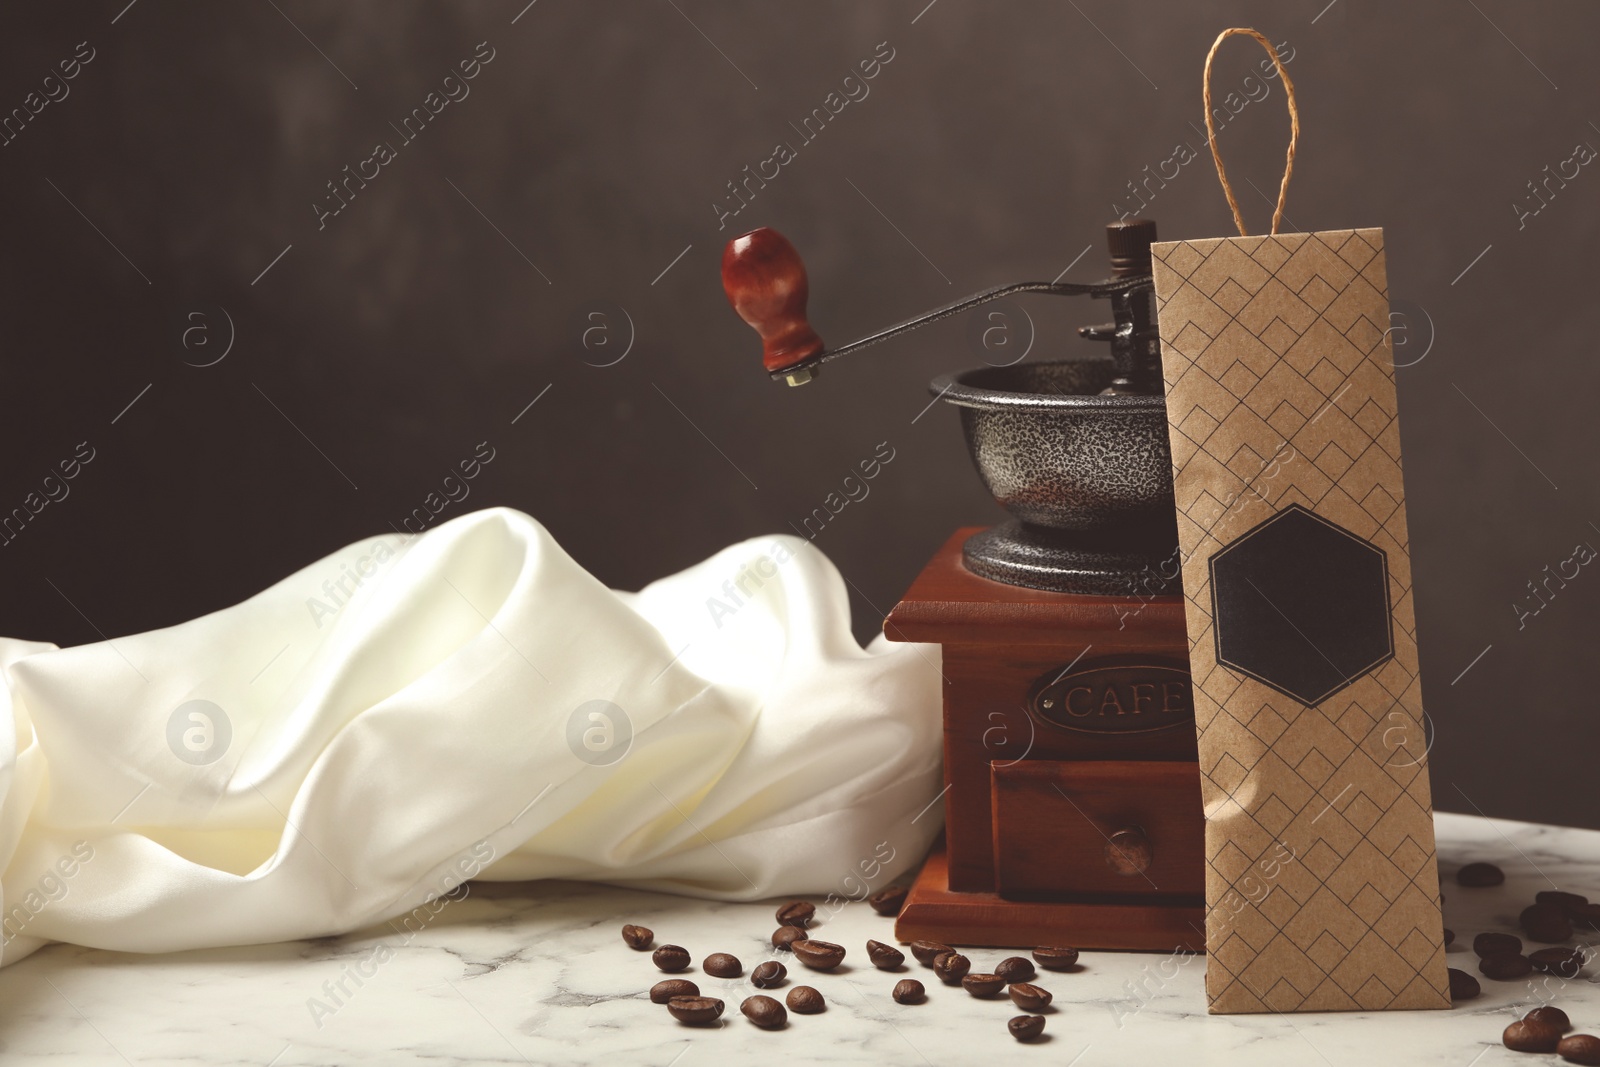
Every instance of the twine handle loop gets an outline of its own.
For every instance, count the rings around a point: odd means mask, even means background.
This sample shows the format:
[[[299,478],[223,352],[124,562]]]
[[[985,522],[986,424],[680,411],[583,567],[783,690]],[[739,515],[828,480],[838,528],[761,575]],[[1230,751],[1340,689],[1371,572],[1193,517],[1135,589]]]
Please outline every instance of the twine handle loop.
[[[1289,183],[1291,178],[1299,133],[1299,118],[1292,82],[1275,48],[1265,36],[1254,29],[1237,27],[1224,30],[1215,40],[1205,60],[1203,80],[1203,98],[1208,142],[1222,188],[1241,236],[1248,236],[1242,213],[1231,186],[1216,142],[1212,109],[1211,76],[1213,60],[1223,42],[1232,35],[1244,35],[1253,38],[1265,49],[1272,60],[1285,89],[1290,120],[1290,139],[1286,154],[1285,168],[1271,225],[1271,234],[1277,234],[1283,217]]]

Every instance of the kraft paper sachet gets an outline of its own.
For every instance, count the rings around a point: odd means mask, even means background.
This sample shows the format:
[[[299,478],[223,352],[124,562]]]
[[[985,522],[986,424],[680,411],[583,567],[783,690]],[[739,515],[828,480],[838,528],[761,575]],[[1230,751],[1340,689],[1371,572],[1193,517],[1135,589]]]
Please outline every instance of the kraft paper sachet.
[[[1449,1008],[1416,635],[1382,231],[1376,228],[1156,243],[1153,253],[1206,824],[1207,996],[1212,1013]]]

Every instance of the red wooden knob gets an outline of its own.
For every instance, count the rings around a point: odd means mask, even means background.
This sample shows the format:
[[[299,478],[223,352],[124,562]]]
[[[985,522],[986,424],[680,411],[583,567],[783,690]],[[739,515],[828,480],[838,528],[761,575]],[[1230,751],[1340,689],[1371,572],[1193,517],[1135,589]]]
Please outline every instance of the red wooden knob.
[[[823,352],[824,343],[807,321],[808,282],[805,267],[793,245],[775,229],[761,228],[731,239],[725,247],[721,269],[724,289],[732,307],[763,339],[763,364],[769,373],[783,372]]]

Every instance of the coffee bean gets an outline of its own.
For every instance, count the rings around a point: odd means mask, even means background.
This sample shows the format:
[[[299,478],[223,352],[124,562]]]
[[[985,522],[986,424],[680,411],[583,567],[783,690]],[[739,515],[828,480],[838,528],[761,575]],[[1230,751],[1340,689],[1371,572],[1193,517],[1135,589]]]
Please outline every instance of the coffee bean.
[[[1447,947],[1453,943],[1455,936],[1454,932],[1448,928],[1444,928],[1443,933],[1444,939],[1443,943]]]
[[[679,996],[698,996],[700,991],[695,983],[685,980],[668,979],[657,983],[651,987],[649,995],[652,1002],[658,1004],[666,1004],[671,998]]]
[[[691,957],[687,950],[679,946],[673,945],[664,945],[657,948],[652,955],[653,962],[660,970],[671,973],[680,972],[687,969],[691,963]]]
[[[833,970],[845,959],[846,951],[842,946],[826,942],[806,939],[794,941],[790,947],[798,960],[807,967],[818,970]]]
[[[1559,908],[1571,918],[1577,909],[1583,908],[1589,904],[1587,897],[1577,894],[1559,891],[1541,891],[1536,894],[1536,903],[1553,905]]]
[[[1584,953],[1577,949],[1555,947],[1538,950],[1527,955],[1534,970],[1564,978],[1576,978],[1585,963]]]
[[[1507,981],[1527,975],[1532,972],[1532,965],[1526,957],[1519,954],[1505,953],[1495,953],[1480,959],[1479,970],[1484,976],[1497,981]]]
[[[756,966],[751,972],[750,981],[755,987],[765,989],[774,988],[782,984],[786,979],[787,971],[784,965],[776,961],[766,961]]]
[[[904,954],[897,949],[875,940],[867,940],[866,947],[868,957],[873,966],[881,970],[892,971],[902,966],[904,962]]]
[[[1549,1025],[1523,1020],[1519,1020],[1510,1024],[1504,1031],[1502,1041],[1506,1048],[1522,1052],[1550,1052],[1555,1051],[1561,1039],[1560,1032]]]
[[[1006,985],[1005,981],[996,974],[970,973],[961,978],[961,985],[972,996],[982,998],[990,998],[999,993]]]
[[[622,926],[622,938],[629,947],[636,950],[648,950],[653,942],[653,933],[650,929],[640,926],[630,924]]]
[[[705,958],[702,964],[702,969],[711,976],[721,978],[734,978],[740,976],[743,971],[741,961],[736,957],[727,953],[714,953]]]
[[[909,947],[915,959],[924,965],[931,966],[935,957],[941,953],[953,951],[950,946],[936,941],[919,940],[911,942]]]
[[[1575,1034],[1562,1038],[1558,1043],[1556,1049],[1561,1058],[1571,1063],[1582,1065],[1600,1065],[1600,1038],[1587,1034]]]
[[[1571,939],[1573,932],[1572,922],[1560,907],[1550,904],[1534,904],[1524,909],[1519,918],[1523,930],[1531,940],[1543,943],[1558,943]]]
[[[722,1014],[724,1007],[723,1000],[700,996],[675,996],[666,1003],[671,1016],[682,1022],[693,1025],[708,1025],[715,1022]]]
[[[797,941],[802,941],[808,939],[808,934],[803,928],[792,926],[781,926],[771,935],[771,941],[774,947],[780,950],[792,950],[792,944]]]
[[[813,987],[803,985],[792,988],[786,998],[788,1009],[798,1014],[816,1014],[825,1010],[826,1004],[822,994]]]
[[[1009,988],[1009,995],[1017,1007],[1025,1011],[1036,1012],[1048,1006],[1052,999],[1052,994],[1041,987],[1028,983],[1014,983]]]
[[[806,928],[815,914],[815,905],[805,901],[793,901],[780,906],[776,912],[776,918],[780,925]]]
[[[892,997],[897,1003],[910,1005],[923,1002],[926,996],[925,988],[921,982],[914,979],[905,979],[898,982],[893,988]]]
[[[1467,864],[1458,870],[1456,874],[1457,883],[1464,887],[1477,888],[1499,885],[1504,882],[1504,875],[1500,868],[1488,862],[1476,862]]]
[[[933,970],[946,985],[957,985],[970,969],[970,960],[959,953],[950,951],[937,955],[933,962]]]
[[[1563,1033],[1573,1028],[1570,1019],[1562,1009],[1549,1005],[1544,1005],[1527,1012],[1523,1019],[1553,1027]]]
[[[995,968],[995,973],[1007,983],[1026,982],[1032,979],[1036,973],[1034,965],[1031,961],[1023,957],[1014,956],[1002,960]]]
[[[758,1027],[769,1030],[782,1028],[787,1022],[787,1012],[783,1005],[773,998],[765,995],[755,995],[743,1000],[740,1010],[747,1018]]]
[[[1447,971],[1449,983],[1449,989],[1451,1000],[1455,1002],[1473,999],[1480,995],[1481,989],[1480,983],[1471,975],[1463,971],[1450,967]]]
[[[1079,957],[1079,952],[1076,948],[1056,947],[1039,947],[1032,950],[1032,956],[1039,966],[1047,970],[1056,971],[1067,971],[1076,964]]]
[[[1473,940],[1473,949],[1480,958],[1490,955],[1503,953],[1520,954],[1523,946],[1521,940],[1513,935],[1494,932],[1479,933]]]
[[[903,886],[895,886],[884,890],[869,898],[869,904],[876,913],[886,916],[896,916],[900,911],[908,894],[908,888]]]
[[[1568,914],[1575,927],[1586,929],[1600,929],[1600,904],[1591,903],[1583,905],[1575,905],[1568,908]]]
[[[1023,1015],[1014,1017],[1008,1021],[1008,1029],[1012,1036],[1019,1041],[1031,1041],[1037,1038],[1043,1033],[1045,1026],[1045,1020],[1042,1016],[1032,1015]]]

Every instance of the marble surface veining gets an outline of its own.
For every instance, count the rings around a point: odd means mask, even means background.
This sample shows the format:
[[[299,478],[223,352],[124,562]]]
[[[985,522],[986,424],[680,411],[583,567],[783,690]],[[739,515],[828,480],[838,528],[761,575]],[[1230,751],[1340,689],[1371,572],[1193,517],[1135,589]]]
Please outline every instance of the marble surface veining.
[[[890,941],[890,921],[855,903],[818,923],[813,936],[845,945],[850,955],[837,973],[809,972],[768,945],[775,903],[729,904],[572,883],[472,883],[468,894],[421,921],[379,927],[335,939],[145,956],[54,945],[0,972],[0,1064],[191,1064],[272,1067],[336,1064],[630,1064],[693,1067],[783,1062],[830,1064],[1134,1064],[1323,1065],[1436,1064],[1456,1067],[1556,1060],[1510,1052],[1498,1044],[1504,1026],[1533,1003],[1552,1002],[1566,1009],[1578,1030],[1600,1033],[1600,975],[1494,982],[1480,977],[1484,994],[1449,1011],[1278,1015],[1207,1016],[1203,993],[1203,956],[1091,952],[1075,973],[1041,972],[1037,982],[1055,993],[1043,1041],[1019,1045],[1005,1030],[1016,1009],[1004,998],[988,1002],[944,986],[911,958],[900,975],[874,970],[864,957],[867,938]],[[1513,823],[1473,816],[1439,815],[1437,820],[1447,926],[1456,932],[1449,965],[1476,974],[1471,938],[1484,930],[1515,931],[1517,914],[1539,889],[1555,888],[1600,897],[1600,832]],[[746,978],[723,980],[704,975],[698,962],[713,951],[733,952],[748,970],[769,957],[785,962],[793,984],[813,984],[830,1003],[821,1016],[791,1016],[784,1031],[760,1031],[739,1014],[738,1004],[755,991]],[[697,961],[687,977],[728,1004],[720,1026],[704,1030],[678,1024],[645,993],[663,975],[619,938],[624,921],[652,927],[658,942],[686,946]],[[1461,889],[1449,875],[1469,860],[1491,860],[1506,869],[1507,884],[1492,889]],[[910,976],[924,981],[930,996],[923,1005],[899,1006],[888,995],[895,981]],[[973,971],[989,970],[1010,951],[973,949]]]

